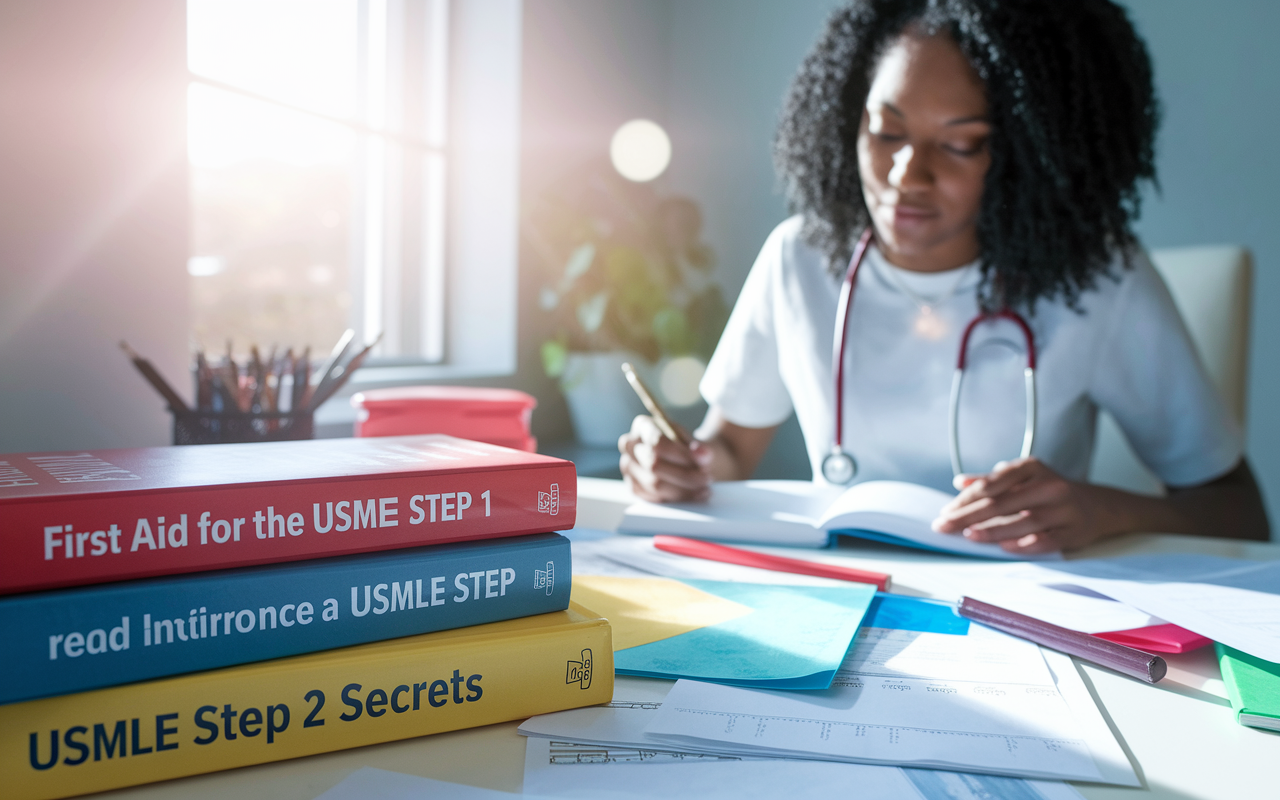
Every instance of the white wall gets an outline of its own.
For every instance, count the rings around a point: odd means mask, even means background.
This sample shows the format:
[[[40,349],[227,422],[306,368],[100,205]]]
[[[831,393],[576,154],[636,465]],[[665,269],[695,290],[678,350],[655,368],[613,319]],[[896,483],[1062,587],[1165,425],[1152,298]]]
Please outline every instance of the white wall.
[[[1226,4],[1206,4],[1189,0],[1124,0],[1141,34],[1146,38],[1153,58],[1157,87],[1165,112],[1157,148],[1161,192],[1148,191],[1137,231],[1149,248],[1207,244],[1241,244],[1254,251],[1255,275],[1246,450],[1269,504],[1274,537],[1280,538],[1280,383],[1280,364],[1274,344],[1280,340],[1280,317],[1272,311],[1280,302],[1280,226],[1276,223],[1280,177],[1280,154],[1275,143],[1280,126],[1280,54],[1274,33],[1280,28],[1280,4],[1267,0],[1235,0]]]
[[[189,396],[185,370],[188,334],[186,261],[188,248],[185,131],[185,4],[176,0],[7,0],[0,4],[0,452],[166,444],[170,437],[163,402],[137,374],[116,345],[122,338],[146,355]]]

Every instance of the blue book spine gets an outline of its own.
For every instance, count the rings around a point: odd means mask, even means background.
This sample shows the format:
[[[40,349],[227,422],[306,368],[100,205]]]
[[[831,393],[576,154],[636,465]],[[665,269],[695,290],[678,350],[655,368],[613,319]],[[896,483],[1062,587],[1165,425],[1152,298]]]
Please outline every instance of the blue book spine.
[[[143,580],[0,598],[0,703],[7,703],[461,627],[564,610],[569,604],[571,567],[569,540],[558,534],[550,533]]]

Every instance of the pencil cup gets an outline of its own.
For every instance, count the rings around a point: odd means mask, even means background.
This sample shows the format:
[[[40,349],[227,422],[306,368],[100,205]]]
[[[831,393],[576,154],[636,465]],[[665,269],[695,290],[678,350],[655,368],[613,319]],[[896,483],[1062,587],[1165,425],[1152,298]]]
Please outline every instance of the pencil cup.
[[[309,412],[291,413],[262,413],[174,411],[173,445],[258,442],[298,440],[313,438],[314,432],[313,414]]]

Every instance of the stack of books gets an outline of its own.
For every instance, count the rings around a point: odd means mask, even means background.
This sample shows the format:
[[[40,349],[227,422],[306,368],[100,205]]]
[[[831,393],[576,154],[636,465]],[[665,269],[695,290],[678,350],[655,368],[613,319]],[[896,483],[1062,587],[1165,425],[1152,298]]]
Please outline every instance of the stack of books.
[[[607,621],[569,602],[571,571],[569,541],[553,531],[574,526],[576,471],[567,461],[439,435],[0,456],[0,642],[0,769],[8,798],[56,798],[505,721],[609,701],[613,691],[611,632]]]

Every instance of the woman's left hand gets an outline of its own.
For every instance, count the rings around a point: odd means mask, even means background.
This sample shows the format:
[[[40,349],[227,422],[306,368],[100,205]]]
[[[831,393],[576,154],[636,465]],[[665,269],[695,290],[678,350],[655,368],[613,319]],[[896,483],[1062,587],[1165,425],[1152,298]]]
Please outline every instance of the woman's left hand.
[[[932,527],[938,532],[962,535],[972,542],[997,543],[1006,551],[1021,555],[1031,555],[1082,547],[1102,537],[1125,529],[1118,521],[1108,489],[1065,479],[1035,457],[999,463],[991,474],[983,476],[964,476],[960,494],[943,508]]]

